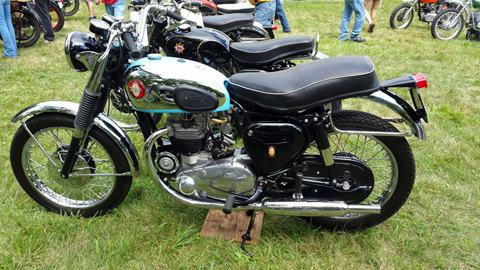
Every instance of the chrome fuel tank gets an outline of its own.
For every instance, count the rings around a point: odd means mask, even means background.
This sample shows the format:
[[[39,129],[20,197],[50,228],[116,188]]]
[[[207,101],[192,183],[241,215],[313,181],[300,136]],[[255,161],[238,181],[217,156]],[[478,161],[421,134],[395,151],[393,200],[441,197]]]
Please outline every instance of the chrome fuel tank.
[[[174,92],[178,86],[182,86],[187,85],[196,89],[191,95],[186,97],[182,95],[183,98],[188,98],[193,102],[202,103],[205,96],[218,98],[218,105],[207,111],[221,111],[228,110],[230,106],[230,98],[226,88],[228,81],[224,75],[213,69],[203,64],[189,60],[172,57],[168,57],[157,54],[150,54],[148,57],[137,60],[128,67],[125,73],[125,84],[124,88],[128,99],[133,107],[139,111],[151,113],[183,113],[187,112],[179,107],[174,97]]]

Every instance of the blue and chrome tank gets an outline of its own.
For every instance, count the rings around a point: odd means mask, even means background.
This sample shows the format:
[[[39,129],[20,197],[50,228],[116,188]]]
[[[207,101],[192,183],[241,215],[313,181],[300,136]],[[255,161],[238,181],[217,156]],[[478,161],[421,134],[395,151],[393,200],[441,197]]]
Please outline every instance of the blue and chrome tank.
[[[203,64],[194,61],[172,57],[163,56],[158,54],[150,54],[148,57],[140,59],[131,64],[125,72],[125,84],[124,88],[128,99],[131,104],[136,110],[149,113],[176,113],[199,112],[224,111],[230,109],[230,98],[226,87],[228,80],[224,75],[212,68]]]

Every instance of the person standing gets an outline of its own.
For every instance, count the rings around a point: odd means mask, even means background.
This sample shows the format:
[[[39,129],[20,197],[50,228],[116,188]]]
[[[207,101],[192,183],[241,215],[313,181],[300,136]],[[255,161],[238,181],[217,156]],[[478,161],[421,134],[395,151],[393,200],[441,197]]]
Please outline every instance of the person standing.
[[[282,5],[283,0],[276,0],[276,7],[275,12],[277,15],[279,19],[282,26],[283,33],[290,33],[291,31],[285,12]]]
[[[46,43],[54,41],[56,39],[54,34],[53,29],[51,22],[51,18],[49,14],[50,6],[50,0],[36,0],[35,11],[39,16],[40,18],[45,32],[44,37],[44,42]]]
[[[17,57],[17,50],[15,34],[11,18],[10,0],[0,0],[0,34],[4,42],[4,51],[5,57],[13,58]]]
[[[365,21],[365,15],[364,0],[345,0],[345,5],[342,17],[339,40],[342,41],[346,41],[349,32],[348,27],[351,20],[352,14],[354,11],[355,15],[355,19],[352,31],[350,36],[350,40],[357,42],[362,42],[366,41],[365,39],[360,37],[360,33],[364,25]]]
[[[126,5],[126,0],[102,0],[102,3],[104,3],[107,14],[111,15],[117,18],[124,18],[125,11]],[[97,5],[100,3],[100,0],[94,0]]]
[[[276,1],[274,0],[249,0],[249,2],[253,5],[255,5],[254,14],[254,20],[263,25],[269,25],[273,23],[273,20],[275,15]]]
[[[376,9],[380,8],[382,3],[382,0],[366,0],[364,1],[365,13],[365,18],[369,25],[367,29],[367,32],[372,33],[375,25],[376,13]],[[370,9],[370,14],[369,12]]]
[[[93,19],[96,19],[96,17],[94,13],[94,4],[93,6],[94,0],[83,0],[86,4],[90,14],[89,20],[88,18],[87,22],[89,22]]]

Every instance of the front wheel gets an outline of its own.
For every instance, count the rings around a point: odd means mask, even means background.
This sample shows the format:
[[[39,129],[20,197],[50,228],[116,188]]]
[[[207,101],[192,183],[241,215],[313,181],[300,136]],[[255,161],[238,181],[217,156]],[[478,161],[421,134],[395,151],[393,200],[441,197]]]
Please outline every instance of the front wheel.
[[[65,22],[65,16],[63,12],[60,8],[60,7],[54,4],[51,4],[50,7],[49,13],[53,30],[56,32],[60,31],[63,27]]]
[[[355,159],[364,164],[372,171],[374,178],[373,189],[368,196],[358,204],[379,204],[381,208],[381,214],[350,213],[344,216],[328,217],[312,217],[307,219],[314,225],[329,229],[353,230],[369,228],[386,220],[399,210],[406,201],[413,188],[415,176],[415,161],[409,143],[402,137],[385,137],[356,134],[341,134],[332,131],[329,136],[333,156]],[[374,115],[368,113],[355,111],[337,111],[332,114],[333,122],[338,129],[343,130],[398,132],[396,128],[386,121]]]
[[[75,14],[79,10],[79,6],[80,4],[79,0],[62,0],[63,7],[62,10],[65,16],[71,16]]]
[[[406,29],[411,23],[413,19],[414,13],[414,9],[412,5],[406,3],[398,6],[394,9],[390,17],[390,25],[392,29]]]
[[[433,38],[444,40],[456,39],[463,30],[464,20],[463,16],[458,9],[450,8],[442,11],[436,16],[432,23],[431,32]]]
[[[29,119],[26,123],[28,131],[22,125],[17,131],[13,138],[10,153],[11,165],[16,179],[29,196],[45,208],[60,213],[77,214],[87,217],[104,214],[119,205],[124,199],[128,193],[132,182],[132,175],[118,175],[130,172],[129,164],[123,153],[114,141],[107,134],[96,127],[91,129],[82,149],[78,152],[72,175],[67,179],[60,178],[60,170],[67,153],[74,128],[74,117],[69,115],[44,113]]]

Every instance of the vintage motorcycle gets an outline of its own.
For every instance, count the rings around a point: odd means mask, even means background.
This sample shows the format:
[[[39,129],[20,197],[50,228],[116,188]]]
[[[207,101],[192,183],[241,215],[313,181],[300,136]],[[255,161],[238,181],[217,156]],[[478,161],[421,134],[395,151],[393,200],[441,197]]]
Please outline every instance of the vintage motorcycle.
[[[123,86],[125,95],[136,115],[144,138],[144,162],[150,177],[168,194],[177,200],[191,206],[212,209],[221,209],[227,214],[233,211],[249,211],[253,214],[244,239],[248,239],[256,212],[304,217],[313,224],[332,229],[364,229],[381,223],[396,213],[406,201],[413,187],[415,178],[415,160],[405,136],[426,139],[422,119],[427,122],[427,114],[418,90],[428,86],[423,74],[406,75],[380,82],[370,58],[362,56],[342,56],[304,63],[280,72],[241,72],[228,78],[216,70],[198,62],[155,54],[139,58],[149,37],[140,36],[138,42],[133,39],[133,25],[120,20],[110,25],[104,21],[91,20],[90,33],[71,32],[66,39],[65,50],[67,61],[73,70],[92,72],[84,90],[80,104],[63,101],[45,101],[25,108],[12,118],[12,122],[21,124],[11,142],[10,161],[16,179],[29,196],[41,205],[55,212],[81,215],[87,217],[104,214],[118,206],[128,194],[133,178],[139,176],[141,161],[132,139],[103,112],[110,95],[109,84]],[[331,111],[324,108],[326,103],[346,98],[359,98],[380,103],[397,114],[398,118],[384,118],[361,111]],[[414,107],[390,90],[399,87],[409,90]],[[152,120],[152,113],[168,114],[164,127],[158,128]],[[152,16],[172,16],[167,10],[157,7],[148,10]],[[394,127],[399,123],[404,123],[405,130]],[[140,31],[146,30],[147,24],[141,24]]]
[[[180,15],[191,22],[194,22],[196,27],[206,27],[218,30],[224,33],[228,36],[235,42],[254,41],[270,39],[275,37],[273,24],[264,26],[254,21],[254,16],[250,13],[241,13],[210,16],[203,16],[201,10],[203,6],[203,2],[193,1],[173,1],[169,3],[164,3],[160,1],[153,0],[149,1],[141,0],[132,0],[128,8],[130,12],[130,22],[138,20],[140,12],[145,6],[152,5],[163,5],[169,8],[171,11]]]
[[[480,0],[451,0],[456,6],[455,8],[451,8],[444,10],[440,13],[438,15],[433,22],[431,32],[432,37],[441,40],[448,40],[455,39],[459,36],[463,29],[464,25],[470,28],[469,31],[478,33],[480,30],[480,11],[474,9],[480,8]]]
[[[23,0],[19,1],[11,1],[11,14],[12,22],[16,35],[17,47],[30,47],[37,43],[43,31],[41,20],[37,13],[33,10],[34,6],[30,0]],[[50,5],[50,11],[49,13],[51,18],[54,31],[58,31],[62,29],[65,21],[64,15],[59,5],[55,0],[51,0]]]
[[[389,22],[392,29],[406,29],[411,23],[413,19],[415,11],[417,12],[420,21],[430,23],[435,19],[436,15],[444,9],[448,8],[453,6],[449,0],[404,0],[405,3],[398,6],[392,11]]]
[[[241,40],[250,38],[257,39],[251,34],[259,29],[242,28],[230,31],[230,36],[218,30],[201,26],[202,21],[191,12],[179,14],[177,7],[154,2],[150,4],[138,7],[130,13],[129,22],[135,25],[136,33],[142,39],[146,38],[144,57],[147,53],[161,53],[165,55],[188,59],[206,64],[218,70],[228,77],[233,74],[247,70],[254,71],[277,71],[287,69],[295,66],[295,60],[316,60],[329,57],[323,53],[318,51],[319,34],[316,42],[312,36],[292,36],[256,42],[235,42],[230,38],[238,34]],[[119,88],[112,88],[112,104],[110,112],[119,125],[126,130],[138,130],[138,126],[124,97],[123,90]],[[168,10],[171,17],[150,17],[151,10],[164,9]],[[233,22],[225,24],[224,29],[237,27],[238,23]],[[115,23],[115,18],[106,16],[102,18],[111,24]],[[332,105],[336,109],[341,109],[341,102],[336,102]],[[157,123],[160,117],[155,117]]]

